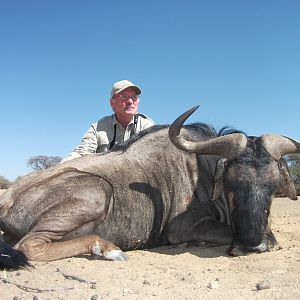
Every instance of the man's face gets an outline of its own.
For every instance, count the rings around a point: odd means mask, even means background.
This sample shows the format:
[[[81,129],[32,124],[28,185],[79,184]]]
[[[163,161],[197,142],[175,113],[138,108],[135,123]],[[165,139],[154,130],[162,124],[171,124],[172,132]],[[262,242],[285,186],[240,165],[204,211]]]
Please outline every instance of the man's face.
[[[118,120],[119,121],[127,120],[136,114],[138,110],[138,103],[139,101],[136,89],[133,87],[129,87],[119,93],[114,95],[114,96],[110,101],[111,106],[115,113]]]

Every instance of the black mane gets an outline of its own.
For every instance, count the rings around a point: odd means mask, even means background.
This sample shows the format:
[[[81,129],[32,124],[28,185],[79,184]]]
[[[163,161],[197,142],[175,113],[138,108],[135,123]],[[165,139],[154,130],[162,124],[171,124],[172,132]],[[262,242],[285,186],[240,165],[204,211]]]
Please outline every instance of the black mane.
[[[147,135],[151,133],[156,132],[165,128],[169,127],[169,125],[154,125],[142,131],[137,134],[133,135],[133,137],[126,141],[120,144],[115,145],[110,151],[111,152],[121,151],[125,151],[134,143],[138,140]]]
[[[243,131],[233,128],[229,126],[225,126],[223,127],[218,131],[211,125],[205,123],[199,122],[195,123],[192,123],[188,125],[187,125],[183,127],[190,128],[198,132],[203,138],[210,139],[217,137],[223,136],[235,133],[239,133],[243,134],[247,136]]]

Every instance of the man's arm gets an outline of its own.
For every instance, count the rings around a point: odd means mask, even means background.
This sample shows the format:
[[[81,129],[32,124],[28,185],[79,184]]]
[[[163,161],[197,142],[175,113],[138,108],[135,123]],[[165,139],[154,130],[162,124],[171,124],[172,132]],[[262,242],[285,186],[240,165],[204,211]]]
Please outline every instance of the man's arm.
[[[96,153],[97,148],[98,146],[97,137],[97,133],[96,128],[97,124],[92,124],[88,130],[85,134],[82,139],[82,142],[65,158],[60,162],[63,162],[76,158],[86,155]]]

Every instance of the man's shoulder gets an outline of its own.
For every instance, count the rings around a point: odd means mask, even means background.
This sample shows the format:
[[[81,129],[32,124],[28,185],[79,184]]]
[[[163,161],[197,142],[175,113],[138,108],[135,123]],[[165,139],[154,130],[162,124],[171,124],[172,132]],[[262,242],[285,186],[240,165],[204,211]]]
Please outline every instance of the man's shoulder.
[[[150,121],[154,124],[153,120],[146,115],[141,113],[139,113],[136,115],[142,119],[140,120],[146,120]]]
[[[105,116],[99,119],[96,123],[103,123],[112,122],[113,119],[113,115],[109,115]]]
[[[95,127],[97,131],[104,130],[105,130],[109,127],[113,126],[113,115],[107,115],[109,116],[105,116],[100,119],[91,125]]]
[[[150,127],[154,125],[155,125],[155,124],[152,119],[151,119],[147,116],[143,114],[139,113],[136,115],[138,116],[137,123],[137,127],[138,131],[140,131]]]

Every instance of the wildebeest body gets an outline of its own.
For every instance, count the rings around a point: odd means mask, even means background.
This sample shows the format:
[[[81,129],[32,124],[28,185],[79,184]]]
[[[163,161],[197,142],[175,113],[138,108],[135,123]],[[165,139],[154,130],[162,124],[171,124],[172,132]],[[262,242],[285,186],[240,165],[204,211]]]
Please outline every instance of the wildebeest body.
[[[209,199],[208,193],[211,188],[207,179],[208,186],[204,189],[197,182],[199,178],[196,155],[184,152],[176,148],[167,137],[167,128],[159,130],[151,129],[152,133],[145,136],[133,144],[126,150],[114,151],[109,153],[92,155],[73,160],[44,171],[32,173],[20,179],[1,199],[1,207],[11,206],[9,210],[2,208],[2,230],[17,240],[25,236],[28,232],[35,233],[39,232],[56,240],[66,240],[92,233],[97,233],[103,238],[112,242],[123,250],[151,247],[167,243],[166,226],[175,216],[185,211],[193,198],[193,194],[197,189],[206,194],[205,198]],[[209,176],[209,164],[204,160],[205,166],[205,177]],[[191,131],[194,138],[202,132]]]
[[[124,253],[117,249],[126,250],[149,248],[170,243],[174,244],[190,241],[201,241],[235,245],[251,251],[265,251],[274,238],[268,224],[271,200],[276,190],[284,185],[291,187],[289,197],[294,198],[294,189],[285,165],[280,162],[277,153],[273,156],[264,147],[271,139],[248,138],[242,133],[219,137],[213,129],[204,124],[195,124],[182,128],[179,143],[174,137],[174,125],[170,129],[170,141],[168,126],[156,126],[146,130],[130,142],[108,153],[91,155],[72,160],[43,171],[32,173],[18,180],[0,199],[0,224],[5,240],[15,243],[15,248],[25,253],[30,260],[53,260],[88,253],[98,254],[107,259],[126,259]],[[211,148],[210,140],[217,144]],[[194,147],[194,141],[199,142]],[[178,148],[188,149],[183,151]]]

